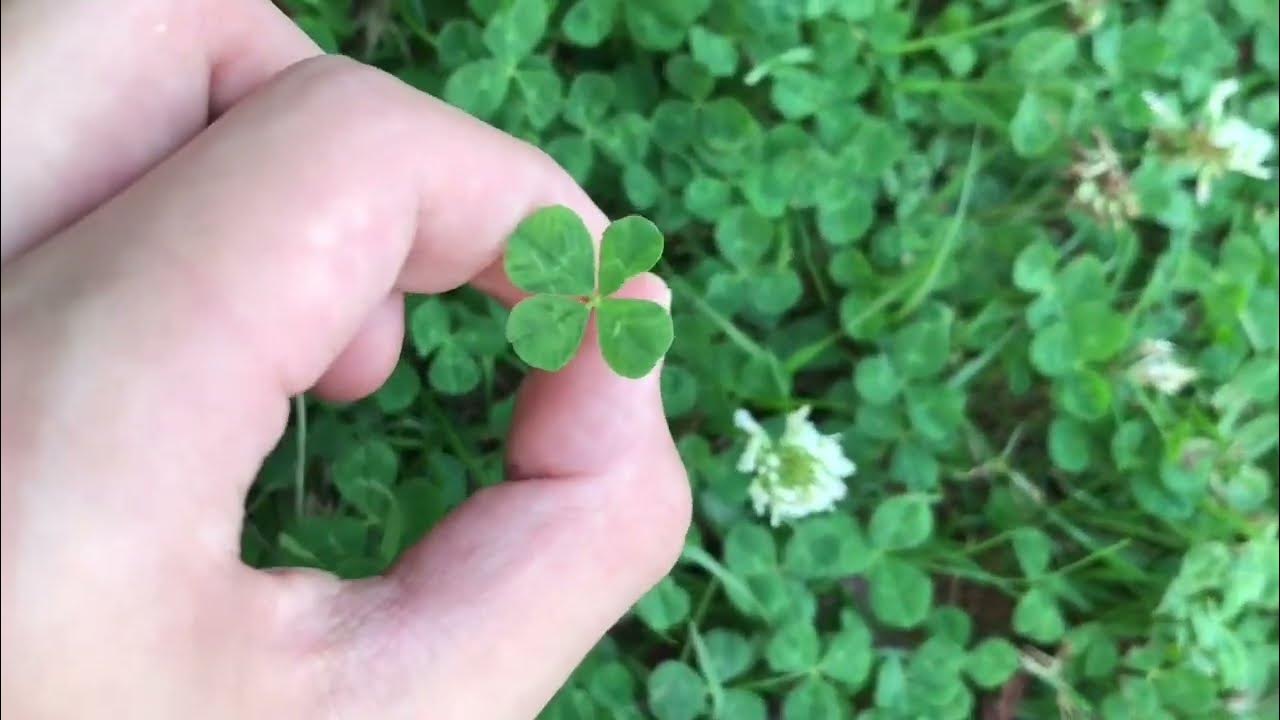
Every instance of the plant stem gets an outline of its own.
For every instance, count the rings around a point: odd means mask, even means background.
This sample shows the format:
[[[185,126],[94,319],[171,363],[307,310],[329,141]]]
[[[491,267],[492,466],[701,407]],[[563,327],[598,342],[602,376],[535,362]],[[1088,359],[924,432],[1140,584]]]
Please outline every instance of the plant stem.
[[[685,280],[675,273],[667,273],[668,282],[673,291],[691,303],[693,307],[719,327],[732,342],[748,354],[764,360],[768,365],[781,397],[787,397],[789,393],[789,386],[781,365],[775,355],[752,339],[741,330],[728,318],[707,303]]]
[[[1131,541],[1128,539],[1123,539],[1112,544],[1102,548],[1087,555],[1054,571],[1053,574],[1063,576],[1067,575],[1079,568],[1115,553],[1129,545]]]
[[[428,394],[424,394],[428,408],[443,431],[447,442],[455,454],[459,456],[470,472],[475,476],[477,484],[482,485],[485,474],[477,459],[453,428],[452,424],[434,399]]]
[[[959,201],[951,223],[939,249],[935,252],[924,278],[897,313],[899,319],[908,316],[932,291],[944,266],[954,250],[962,230],[971,197],[973,181],[978,164],[977,160],[980,149],[979,133],[975,132],[972,139]]]
[[[1016,325],[1007,330],[981,354],[972,359],[956,371],[947,382],[947,386],[953,388],[962,388],[984,368],[1002,352],[1004,348],[1018,331],[1019,329]]]
[[[1066,0],[1048,0],[1039,4],[1024,8],[963,29],[931,36],[927,36],[910,41],[890,50],[890,54],[903,55],[932,49],[942,45],[981,36],[1000,29],[1027,21],[1064,3]]]
[[[709,653],[699,634],[696,622],[690,622],[689,627],[689,642],[686,647],[692,645],[697,663],[707,684],[712,703],[713,716],[718,717],[723,703],[723,687],[718,677],[716,677]]]
[[[294,498],[295,514],[300,517],[303,515],[305,504],[305,483],[307,440],[307,408],[305,400],[305,395],[300,393],[294,397],[296,453],[294,483]]]

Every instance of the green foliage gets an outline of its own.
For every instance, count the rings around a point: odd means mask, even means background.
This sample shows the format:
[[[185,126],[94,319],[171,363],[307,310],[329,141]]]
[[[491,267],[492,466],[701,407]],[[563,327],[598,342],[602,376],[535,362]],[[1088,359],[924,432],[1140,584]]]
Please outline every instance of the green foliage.
[[[933,520],[930,507],[923,498],[915,496],[899,496],[887,499],[874,509],[871,519],[870,528],[871,540],[876,547],[889,550],[911,548],[923,544],[929,537],[933,529]]]
[[[1015,646],[1003,638],[992,638],[983,641],[970,651],[966,658],[965,669],[976,685],[985,688],[999,687],[1010,678],[1019,667],[1019,655]]]
[[[679,661],[666,661],[657,666],[648,678],[648,702],[655,716],[661,720],[690,720],[704,713],[708,705],[707,692],[703,678],[689,666]]]
[[[1013,696],[1016,717],[1261,718],[1277,715],[1278,258],[1277,181],[1225,170],[1203,107],[1218,81],[1240,79],[1222,112],[1274,136],[1278,121],[1276,0],[1133,2],[1001,0],[908,3],[894,0],[399,0],[353,6],[346,0],[288,2],[301,26],[328,50],[352,53],[548,152],[612,218],[597,253],[589,231],[567,209],[540,210],[515,231],[505,259],[509,278],[532,296],[510,312],[469,290],[408,301],[405,356],[372,399],[344,407],[307,400],[249,496],[243,555],[253,565],[307,564],[353,578],[379,573],[473,491],[502,480],[502,445],[523,363],[554,370],[578,351],[594,311],[605,359],[622,375],[643,374],[661,356],[663,402],[693,485],[696,518],[682,561],[589,656],[545,712],[545,718],[885,719],[982,717]],[[753,512],[733,411],[744,407],[779,432],[782,414],[803,405],[859,467],[834,509],[774,527]],[[657,267],[673,290],[672,310],[612,297],[631,277]],[[1143,98],[1154,92],[1182,115],[1182,130],[1162,121]]]

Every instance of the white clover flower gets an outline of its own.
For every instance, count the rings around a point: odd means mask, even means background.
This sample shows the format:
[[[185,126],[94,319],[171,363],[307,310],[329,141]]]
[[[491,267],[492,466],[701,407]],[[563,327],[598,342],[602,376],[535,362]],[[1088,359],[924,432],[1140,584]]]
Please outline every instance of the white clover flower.
[[[1274,149],[1274,139],[1265,131],[1250,125],[1239,117],[1227,117],[1212,128],[1210,138],[1215,146],[1227,152],[1226,169],[1260,179],[1265,180],[1271,178],[1271,170],[1262,164]]]
[[[1166,395],[1175,395],[1200,375],[1195,369],[1182,364],[1176,357],[1176,347],[1167,340],[1146,340],[1140,347],[1140,357],[1129,370],[1130,376],[1139,385],[1151,387]]]
[[[1241,90],[1239,82],[1233,78],[1214,84],[1206,101],[1201,122],[1192,129],[1173,104],[1166,99],[1149,91],[1143,93],[1144,100],[1154,116],[1160,129],[1180,135],[1186,149],[1180,158],[1195,169],[1197,175],[1196,196],[1199,203],[1204,204],[1209,200],[1213,184],[1229,171],[1266,181],[1272,177],[1272,171],[1263,164],[1275,148],[1275,140],[1268,132],[1253,126],[1239,116],[1226,115],[1226,101]]]
[[[775,441],[747,410],[739,409],[734,413],[734,424],[747,435],[747,443],[737,465],[738,471],[755,475],[747,490],[755,512],[760,515],[768,514],[772,525],[831,509],[847,492],[845,480],[856,472],[856,465],[846,457],[836,435],[822,435],[808,417],[811,408],[805,406],[787,415],[782,436]]]
[[[1239,173],[1262,180],[1270,179],[1272,172],[1262,164],[1274,149],[1275,142],[1269,133],[1253,126],[1240,117],[1224,115],[1226,101],[1241,90],[1239,82],[1233,78],[1218,83],[1212,88],[1205,109],[1207,123],[1208,141],[1223,154],[1216,163],[1208,163],[1202,168],[1197,184],[1197,197],[1202,203],[1207,201],[1212,182],[1226,171]]]

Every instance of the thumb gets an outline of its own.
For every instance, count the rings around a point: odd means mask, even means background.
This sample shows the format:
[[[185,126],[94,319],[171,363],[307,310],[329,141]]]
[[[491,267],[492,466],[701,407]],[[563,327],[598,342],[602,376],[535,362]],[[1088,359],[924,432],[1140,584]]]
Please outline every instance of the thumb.
[[[594,315],[583,344],[584,349],[565,369],[557,373],[534,373],[521,389],[508,448],[510,475],[515,478],[576,476],[591,473],[615,464],[622,456],[650,451],[656,442],[671,446],[660,397],[658,368],[637,381],[618,376],[605,362],[599,347]],[[644,274],[630,281],[618,296],[655,301],[669,308],[671,296],[668,288],[656,275]]]
[[[368,619],[350,640],[339,686],[356,689],[350,716],[416,717],[481,719],[534,717],[603,634],[672,567],[682,546],[690,515],[689,484],[663,415],[656,370],[638,381],[621,378],[605,364],[592,326],[577,357],[561,372],[531,374],[519,394],[508,450],[511,482],[484,490],[470,499],[409,553],[387,580],[350,587],[339,612]],[[625,296],[669,303],[669,291],[655,276],[641,276],[624,289]],[[377,683],[354,681],[376,671]]]

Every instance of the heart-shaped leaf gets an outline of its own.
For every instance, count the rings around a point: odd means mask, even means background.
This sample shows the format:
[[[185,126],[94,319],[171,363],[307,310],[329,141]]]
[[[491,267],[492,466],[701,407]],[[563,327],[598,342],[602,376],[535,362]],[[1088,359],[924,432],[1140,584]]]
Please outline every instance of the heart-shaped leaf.
[[[447,343],[438,350],[428,371],[428,380],[432,387],[442,393],[453,395],[465,394],[474,388],[480,381],[480,369],[474,358],[457,344]]]
[[[671,346],[674,335],[671,317],[665,308],[650,301],[630,299],[608,298],[599,304],[598,317],[601,350],[606,361],[612,369],[620,375],[633,379],[642,377],[650,371]]]
[[[918,625],[924,621],[932,604],[932,583],[928,575],[911,563],[889,556],[873,566],[868,576],[871,584],[870,600],[872,609],[878,619],[887,626],[894,628],[909,628]]]
[[[590,313],[587,307],[573,298],[553,295],[538,295],[526,299],[515,306],[509,316],[506,328],[507,337],[519,357],[533,367],[550,372],[561,370],[572,359],[581,343]]]
[[[870,525],[871,540],[876,547],[890,550],[907,549],[921,545],[929,538],[933,531],[933,517],[931,508],[924,497],[916,495],[902,495],[889,498],[880,504],[873,513]]]
[[[509,66],[513,66],[532,52],[545,32],[549,13],[544,0],[515,0],[493,15],[483,34],[484,43],[495,56]]]
[[[663,235],[654,224],[645,218],[633,215],[618,220],[609,225],[603,236],[601,249],[599,275],[599,294],[610,295],[618,291],[627,280],[653,268],[663,253]]]
[[[505,269],[508,277],[515,286],[526,292],[578,296],[590,295],[595,290],[595,253],[590,233],[577,214],[565,206],[550,206],[536,211],[519,224],[508,241],[505,256]]]

